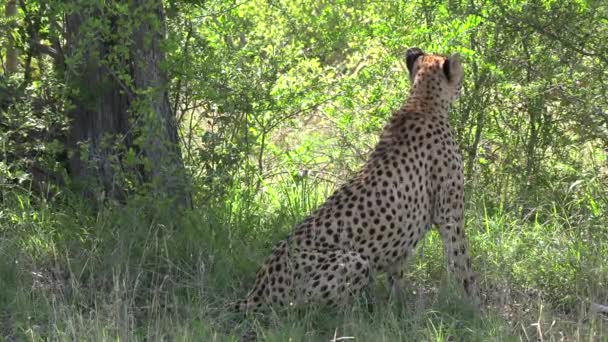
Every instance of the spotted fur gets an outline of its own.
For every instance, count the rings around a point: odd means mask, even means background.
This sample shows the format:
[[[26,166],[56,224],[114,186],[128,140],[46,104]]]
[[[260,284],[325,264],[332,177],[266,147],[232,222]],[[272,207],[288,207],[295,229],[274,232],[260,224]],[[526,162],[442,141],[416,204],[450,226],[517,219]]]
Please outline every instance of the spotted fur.
[[[290,235],[275,246],[270,257],[264,262],[248,295],[237,307],[242,311],[254,310],[264,304],[278,304],[287,305],[311,302],[342,303],[369,283],[371,274],[387,271],[394,291],[398,293],[403,263],[412,254],[418,243],[433,225],[437,227],[441,235],[450,270],[454,273],[468,295],[476,298],[476,278],[472,271],[465,235],[463,214],[464,200],[462,161],[448,118],[449,106],[459,95],[463,77],[463,69],[457,55],[448,57],[426,54],[418,48],[408,49],[406,60],[412,86],[407,103],[395,112],[383,131],[378,143],[366,164],[350,181],[343,185],[319,208],[298,225]]]

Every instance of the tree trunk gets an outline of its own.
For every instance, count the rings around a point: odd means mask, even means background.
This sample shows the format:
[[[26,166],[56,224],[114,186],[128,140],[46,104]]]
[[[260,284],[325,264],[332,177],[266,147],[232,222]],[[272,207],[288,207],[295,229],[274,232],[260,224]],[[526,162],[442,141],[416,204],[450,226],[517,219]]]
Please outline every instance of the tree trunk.
[[[119,85],[111,78],[101,64],[105,44],[102,40],[91,41],[91,35],[84,32],[83,27],[90,16],[81,12],[68,14],[66,18],[66,41],[69,55],[77,58],[66,70],[67,83],[71,86],[73,107],[69,114],[71,122],[68,138],[68,145],[71,150],[69,164],[72,179],[81,185],[85,195],[124,199],[124,190],[119,182],[120,178],[116,173],[120,169],[117,160],[118,137],[129,138],[129,123],[128,118],[129,98],[121,92]],[[125,140],[123,146],[128,146],[131,141]]]
[[[14,41],[12,34],[8,31],[8,44],[6,52],[6,61],[5,70],[7,75],[10,75],[18,71],[19,64],[18,61],[18,56],[19,54]],[[8,21],[11,17],[16,16],[17,12],[17,5],[16,0],[8,0],[5,6],[5,16]]]
[[[147,0],[135,0],[132,4],[127,27],[111,27],[109,31],[132,30],[132,40],[125,42],[101,37],[94,32],[84,32],[88,19],[102,13],[100,9],[83,7],[76,13],[68,14],[66,24],[68,52],[72,57],[76,57],[66,72],[68,83],[75,92],[72,98],[74,108],[70,112],[71,125],[68,144],[71,148],[70,169],[73,179],[85,184],[85,194],[124,199],[128,193],[127,184],[131,186],[150,181],[155,196],[174,199],[183,206],[190,206],[190,198],[186,188],[185,170],[179,148],[176,122],[169,103],[167,89],[167,77],[161,69],[165,57],[160,45],[164,35],[164,20],[161,1]],[[128,84],[121,81],[112,64],[108,65],[107,56],[113,44],[129,45],[130,51],[125,57],[124,65],[115,67],[122,73],[128,73],[134,83]],[[124,152],[131,149],[144,155],[144,165],[137,168],[123,163]],[[104,18],[112,25],[126,21],[113,18]]]
[[[146,117],[148,120],[141,120],[142,125],[141,130],[145,143],[142,147],[152,166],[151,171],[152,181],[160,195],[176,199],[181,205],[190,206],[190,197],[186,189],[186,174],[179,146],[176,119],[169,102],[167,77],[161,67],[165,59],[165,55],[160,45],[165,35],[165,19],[161,0],[133,0],[134,12],[141,11],[147,14],[140,17],[145,18],[135,26],[133,53],[133,78],[138,91],[138,115]]]

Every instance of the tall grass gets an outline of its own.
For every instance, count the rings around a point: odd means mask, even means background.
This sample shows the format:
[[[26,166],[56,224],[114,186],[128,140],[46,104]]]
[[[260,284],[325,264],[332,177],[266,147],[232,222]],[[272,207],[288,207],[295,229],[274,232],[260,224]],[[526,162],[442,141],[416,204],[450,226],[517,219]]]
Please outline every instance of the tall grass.
[[[283,236],[331,192],[332,186],[288,177],[269,184],[253,199],[236,191],[222,203],[200,204],[194,210],[175,213],[170,208],[145,197],[135,198],[126,205],[105,205],[95,212],[68,194],[48,203],[23,190],[5,190],[0,220],[0,334],[6,340],[137,340],[230,341],[253,329],[263,341],[318,341],[322,340],[395,341],[581,340],[596,341],[608,337],[606,319],[588,312],[590,302],[608,303],[608,266],[608,233],[603,215],[587,215],[582,221],[556,204],[527,217],[505,210],[506,205],[487,201],[481,196],[470,196],[467,213],[467,225],[477,268],[487,303],[481,313],[471,309],[452,288],[446,274],[439,235],[434,233],[428,236],[407,268],[408,283],[405,298],[397,302],[389,300],[384,278],[380,276],[371,289],[372,296],[342,310],[319,307],[275,309],[259,315],[243,317],[229,310],[230,303],[244,295],[259,265],[275,241]],[[589,193],[603,189],[589,188]]]

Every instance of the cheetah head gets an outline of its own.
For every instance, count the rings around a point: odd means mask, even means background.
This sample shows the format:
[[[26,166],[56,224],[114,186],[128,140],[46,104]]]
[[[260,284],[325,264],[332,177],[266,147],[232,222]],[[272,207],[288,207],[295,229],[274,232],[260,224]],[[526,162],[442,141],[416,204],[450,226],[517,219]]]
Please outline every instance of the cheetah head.
[[[450,103],[456,100],[460,94],[464,75],[464,71],[458,53],[447,57],[441,55],[427,54],[418,48],[409,48],[406,54],[406,64],[410,74],[410,79],[413,91],[422,91],[427,93],[427,95],[439,96],[442,100],[446,100]]]

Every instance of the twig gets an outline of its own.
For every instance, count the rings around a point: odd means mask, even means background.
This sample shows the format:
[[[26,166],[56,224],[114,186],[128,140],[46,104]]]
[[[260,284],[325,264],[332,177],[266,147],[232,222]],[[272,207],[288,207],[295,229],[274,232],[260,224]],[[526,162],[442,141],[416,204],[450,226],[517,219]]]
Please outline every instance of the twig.
[[[127,96],[130,102],[133,102],[135,99],[135,95],[134,93],[120,78],[111,68],[106,65],[103,65],[103,69],[105,69],[108,73],[118,84],[123,90]]]
[[[591,303],[590,310],[591,312],[596,313],[608,314],[608,306],[596,303]]]
[[[544,335],[542,329],[542,316],[543,306],[541,303],[539,310],[539,314],[537,322],[534,324],[532,324],[532,326],[536,326],[538,337],[541,342],[543,342],[544,341],[543,336]]]
[[[355,337],[345,337],[347,336],[341,337],[337,337],[337,329],[335,329],[333,338],[329,341],[332,342],[334,342],[346,340],[355,340]]]
[[[239,7],[242,5],[247,3],[251,1],[252,0],[245,0],[240,2],[236,2],[231,6],[224,9],[213,12],[195,17],[197,19],[199,19],[213,16],[213,17],[226,13]]]

